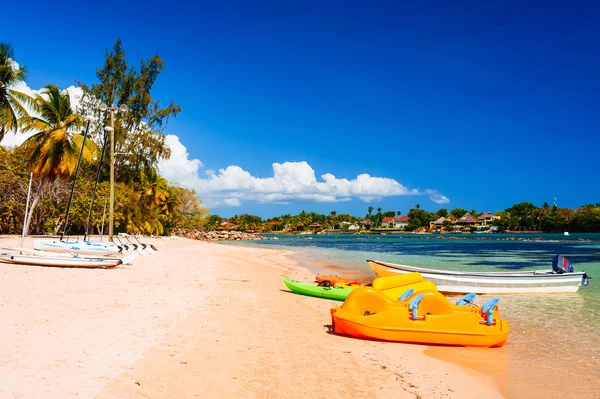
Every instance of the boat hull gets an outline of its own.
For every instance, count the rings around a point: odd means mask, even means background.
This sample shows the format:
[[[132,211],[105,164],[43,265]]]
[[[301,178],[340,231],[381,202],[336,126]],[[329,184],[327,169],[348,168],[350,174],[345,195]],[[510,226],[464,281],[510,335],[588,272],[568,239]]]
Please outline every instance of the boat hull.
[[[52,258],[43,256],[29,255],[22,255],[3,253],[0,256],[0,261],[9,263],[34,266],[57,267],[90,268],[101,268],[106,269],[113,268],[123,263],[120,259],[97,259],[75,258],[68,258],[60,257]]]
[[[56,252],[66,252],[89,255],[106,255],[117,254],[122,251],[118,246],[113,243],[96,243],[81,241],[63,241],[56,239],[37,239],[33,241],[34,249],[43,251]]]
[[[585,273],[581,272],[555,274],[548,271],[514,272],[482,272],[464,273],[421,268],[378,261],[368,260],[369,267],[380,277],[384,277],[410,273],[417,271],[421,273],[424,279],[435,284],[440,292],[458,294],[474,292],[480,294],[525,293],[572,293],[578,291]]]

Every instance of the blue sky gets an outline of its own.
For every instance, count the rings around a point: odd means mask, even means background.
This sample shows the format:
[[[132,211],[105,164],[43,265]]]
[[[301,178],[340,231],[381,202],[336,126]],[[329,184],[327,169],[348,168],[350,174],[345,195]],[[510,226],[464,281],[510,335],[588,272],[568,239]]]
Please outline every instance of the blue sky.
[[[93,83],[95,70],[103,65],[104,54],[120,36],[130,64],[158,53],[165,60],[167,71],[159,77],[152,95],[166,102],[174,98],[184,112],[171,122],[166,132],[177,136],[191,158],[201,160],[196,187],[220,215],[251,212],[265,217],[303,210],[346,212],[362,216],[369,205],[405,212],[417,203],[429,210],[458,207],[494,211],[524,200],[540,205],[556,197],[559,206],[574,207],[600,200],[598,155],[600,126],[600,48],[599,7],[591,2],[545,2],[543,8],[518,2],[391,2],[205,2],[167,7],[165,3],[105,2],[94,5],[62,1],[60,6],[28,1],[26,18],[2,18],[0,39],[14,44],[18,62],[29,67],[28,87],[36,89],[50,82],[66,88],[77,80]],[[233,165],[260,179],[273,177],[273,163],[306,161],[320,183],[324,173],[351,180],[361,174],[392,179],[407,190],[392,186],[397,195],[379,195],[387,180],[370,194],[355,194],[365,188],[354,182],[350,192],[324,197],[286,193],[282,198],[247,193],[241,186],[231,190],[230,207],[222,201],[228,197],[219,191],[228,178],[218,171]],[[431,201],[441,195],[450,199],[446,205]],[[416,189],[421,195],[402,195]]]

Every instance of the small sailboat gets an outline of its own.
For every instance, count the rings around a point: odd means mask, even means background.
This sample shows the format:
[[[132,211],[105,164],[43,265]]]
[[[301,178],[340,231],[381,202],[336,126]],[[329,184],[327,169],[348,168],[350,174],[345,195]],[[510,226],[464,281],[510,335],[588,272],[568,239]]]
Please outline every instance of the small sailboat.
[[[73,240],[72,241],[56,239],[34,239],[33,242],[34,249],[42,251],[57,252],[69,252],[88,255],[92,254],[99,255],[114,255],[122,252],[123,248],[111,242],[96,242]]]
[[[34,266],[59,267],[90,268],[97,268],[110,269],[129,261],[116,258],[91,258],[69,257],[53,257],[34,255],[26,255],[15,253],[0,253],[0,262]]]

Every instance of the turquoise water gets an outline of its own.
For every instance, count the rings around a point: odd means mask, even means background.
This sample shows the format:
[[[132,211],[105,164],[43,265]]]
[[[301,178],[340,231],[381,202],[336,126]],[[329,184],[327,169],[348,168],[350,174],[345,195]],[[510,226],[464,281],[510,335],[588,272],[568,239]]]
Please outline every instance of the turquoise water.
[[[466,234],[454,235],[278,235],[278,240],[242,242],[233,244],[298,249],[307,264],[313,261],[316,266],[325,264],[347,269],[351,275],[374,276],[364,260],[375,259],[410,265],[452,270],[504,271],[514,270],[550,269],[552,257],[557,254],[567,256],[577,271],[584,270],[591,277],[589,285],[572,294],[512,294],[500,295],[501,316],[508,320],[511,328],[508,342],[503,348],[485,352],[454,348],[440,349],[453,357],[458,356],[475,368],[484,368],[492,361],[503,365],[500,371],[494,370],[494,377],[508,381],[508,386],[514,387],[517,382],[527,393],[526,397],[567,397],[600,397],[600,296],[600,234],[545,234],[539,235]],[[551,378],[558,368],[569,372],[568,380]],[[516,392],[509,391],[508,397],[522,397]],[[482,296],[478,302],[485,301],[488,297]]]

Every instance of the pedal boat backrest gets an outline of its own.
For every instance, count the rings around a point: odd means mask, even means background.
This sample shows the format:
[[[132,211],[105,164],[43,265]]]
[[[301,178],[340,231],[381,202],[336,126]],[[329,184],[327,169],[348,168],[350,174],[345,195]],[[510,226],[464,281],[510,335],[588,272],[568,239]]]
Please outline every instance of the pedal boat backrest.
[[[417,316],[419,304],[420,304],[425,295],[423,294],[419,294],[412,299],[409,304],[409,308],[411,312],[411,318],[412,320],[416,320],[418,316]]]
[[[465,295],[462,298],[456,302],[456,305],[461,306],[465,306],[473,304],[474,300],[476,297],[476,293],[470,293]]]
[[[481,313],[487,325],[492,325],[493,323],[493,313],[494,309],[496,309],[500,300],[501,299],[496,297],[489,300],[485,303],[484,304],[481,309]]]
[[[398,297],[398,301],[403,301],[409,298],[415,291],[415,289],[414,288],[410,288],[402,294],[402,295]]]

